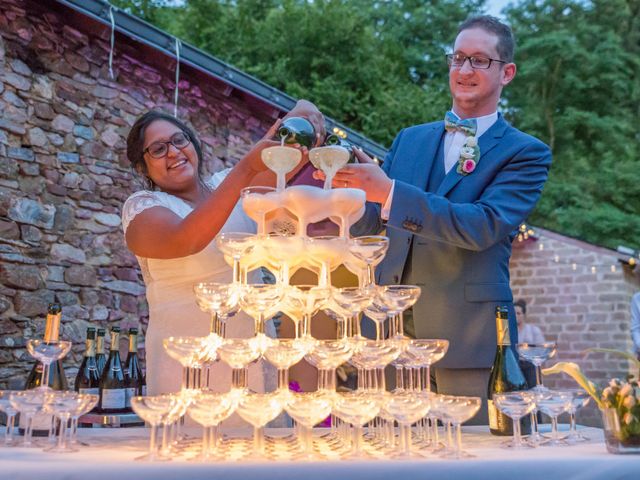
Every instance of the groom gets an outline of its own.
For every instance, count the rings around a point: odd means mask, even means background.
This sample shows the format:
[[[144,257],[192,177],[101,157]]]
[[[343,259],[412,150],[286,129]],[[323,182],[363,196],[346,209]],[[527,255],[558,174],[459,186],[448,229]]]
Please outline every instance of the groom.
[[[380,169],[361,151],[356,151],[361,165],[346,166],[334,179],[334,186],[360,188],[366,191],[370,204],[364,219],[351,231],[355,235],[382,229],[384,220],[390,245],[386,258],[377,270],[379,284],[416,284],[422,288],[422,295],[413,309],[413,318],[406,327],[417,338],[442,338],[450,340],[449,352],[436,366],[436,382],[439,393],[482,396],[486,401],[488,378],[496,346],[495,307],[503,304],[509,307],[511,343],[516,343],[517,329],[509,280],[509,262],[515,230],[533,209],[541,194],[551,161],[551,152],[545,144],[509,125],[496,109],[502,90],[516,75],[516,66],[513,62],[514,42],[510,28],[493,17],[481,16],[468,19],[460,26],[452,54],[448,55],[449,84],[453,105],[445,120],[409,127],[399,132]],[[486,403],[476,419],[486,424]]]

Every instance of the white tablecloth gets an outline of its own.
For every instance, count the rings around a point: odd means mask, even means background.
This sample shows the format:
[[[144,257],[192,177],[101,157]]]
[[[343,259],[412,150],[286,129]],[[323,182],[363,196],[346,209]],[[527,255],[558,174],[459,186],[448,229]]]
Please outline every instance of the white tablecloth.
[[[398,480],[429,479],[443,478],[450,479],[526,480],[615,479],[640,479],[640,455],[614,455],[606,452],[602,430],[582,427],[581,432],[591,439],[588,443],[566,447],[545,447],[514,451],[500,448],[499,444],[505,439],[491,436],[486,427],[465,427],[463,437],[465,449],[477,457],[463,460],[451,460],[434,457],[412,460],[381,460],[308,462],[296,461],[282,462],[250,461],[246,460],[223,463],[200,463],[186,460],[183,456],[168,462],[156,463],[139,462],[132,459],[145,453],[148,445],[148,430],[141,428],[115,429],[84,429],[80,431],[80,440],[91,444],[74,453],[62,454],[47,453],[38,448],[0,447],[0,479],[17,480],[24,479],[63,480],[163,480],[187,479],[260,480],[359,480],[391,479]],[[191,433],[197,437],[197,430]]]

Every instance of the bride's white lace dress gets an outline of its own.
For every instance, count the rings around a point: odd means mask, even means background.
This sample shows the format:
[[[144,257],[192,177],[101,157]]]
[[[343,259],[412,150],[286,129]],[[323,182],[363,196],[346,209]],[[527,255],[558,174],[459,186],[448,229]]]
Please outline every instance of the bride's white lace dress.
[[[204,336],[209,333],[210,317],[197,306],[193,289],[194,284],[201,282],[231,282],[232,272],[213,240],[207,247],[197,254],[175,259],[157,259],[137,257],[146,286],[146,295],[149,306],[149,323],[145,338],[147,392],[151,394],[179,391],[181,386],[182,370],[180,365],[165,353],[162,343],[163,339],[172,336]],[[123,205],[122,220],[124,233],[134,217],[146,209],[158,206],[167,208],[184,219],[193,208],[178,197],[160,191],[139,191],[130,196]],[[272,390],[276,381],[274,369],[260,361],[249,368],[249,387],[256,391]],[[227,337],[243,338],[254,335],[254,324],[252,319],[241,311],[227,322],[226,331]],[[255,224],[246,216],[239,201],[220,232],[255,232]],[[230,367],[218,361],[211,372],[212,387],[219,391],[228,391],[231,375]],[[213,175],[206,183],[214,190],[228,174],[227,170]],[[272,321],[267,324],[271,336],[275,336]],[[148,242],[162,242],[163,238],[150,238]],[[250,282],[261,281],[253,277]]]

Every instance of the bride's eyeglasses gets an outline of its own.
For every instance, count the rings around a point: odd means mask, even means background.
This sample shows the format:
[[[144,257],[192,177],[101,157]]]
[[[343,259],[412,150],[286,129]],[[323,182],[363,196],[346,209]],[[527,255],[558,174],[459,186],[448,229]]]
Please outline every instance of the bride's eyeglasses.
[[[183,132],[178,132],[171,136],[170,141],[162,142],[160,141],[151,143],[142,153],[149,153],[150,156],[158,159],[164,157],[168,152],[169,144],[180,150],[186,148],[191,142],[188,136]]]

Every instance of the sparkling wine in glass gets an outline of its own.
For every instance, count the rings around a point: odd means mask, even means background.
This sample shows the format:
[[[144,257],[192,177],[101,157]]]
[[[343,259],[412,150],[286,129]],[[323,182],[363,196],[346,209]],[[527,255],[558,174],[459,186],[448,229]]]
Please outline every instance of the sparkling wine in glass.
[[[241,199],[243,208],[245,212],[257,225],[257,235],[261,236],[266,234],[266,215],[271,212],[279,208],[282,200],[280,192],[271,187],[263,186],[252,186],[241,189]]]
[[[346,148],[339,146],[333,145],[314,148],[309,151],[309,160],[315,168],[320,170],[325,174],[324,189],[327,190],[331,189],[332,182],[333,178],[338,171],[348,163],[349,159],[349,152]]]
[[[302,158],[302,152],[295,148],[283,146],[274,146],[263,149],[261,153],[261,157],[264,164],[272,171],[276,174],[277,179],[276,190],[281,191],[285,189],[286,183],[286,174],[294,170]]]

